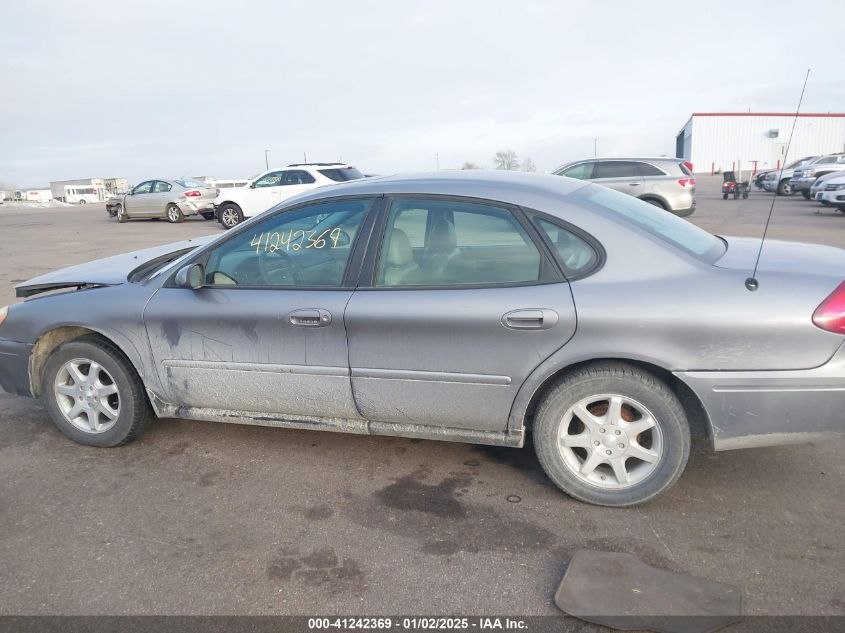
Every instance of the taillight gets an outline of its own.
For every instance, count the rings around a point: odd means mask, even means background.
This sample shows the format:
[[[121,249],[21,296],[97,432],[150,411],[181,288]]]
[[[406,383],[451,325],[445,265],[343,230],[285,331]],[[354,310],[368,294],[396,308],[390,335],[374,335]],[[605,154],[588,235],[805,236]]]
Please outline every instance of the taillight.
[[[191,190],[184,193],[184,196],[189,197],[198,197],[202,195],[200,191],[195,190]]]
[[[682,163],[687,169],[690,173],[694,173],[693,164],[689,161],[683,161],[683,163]]]
[[[692,188],[696,186],[696,178],[682,178],[677,181],[679,185],[685,188]]]
[[[845,280],[818,306],[813,315],[812,320],[815,325],[820,328],[838,334],[845,334]]]

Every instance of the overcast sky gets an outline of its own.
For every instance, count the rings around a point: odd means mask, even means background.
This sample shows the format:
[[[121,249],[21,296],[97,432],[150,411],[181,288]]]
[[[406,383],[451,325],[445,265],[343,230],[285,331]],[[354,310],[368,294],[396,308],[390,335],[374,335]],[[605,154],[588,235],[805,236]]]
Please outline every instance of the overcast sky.
[[[28,188],[59,179],[125,176],[133,182],[154,176],[211,175],[220,178],[247,177],[264,169],[264,150],[269,148],[271,166],[300,161],[344,160],[371,174],[435,169],[459,167],[466,160],[491,168],[494,151],[507,148],[532,158],[541,172],[593,153],[593,138],[598,138],[598,155],[673,155],[675,136],[693,111],[794,111],[806,68],[812,68],[803,111],[845,111],[845,62],[840,48],[845,27],[845,2],[820,0],[799,8],[792,2],[506,1],[266,1],[136,2],[0,0],[0,180]]]

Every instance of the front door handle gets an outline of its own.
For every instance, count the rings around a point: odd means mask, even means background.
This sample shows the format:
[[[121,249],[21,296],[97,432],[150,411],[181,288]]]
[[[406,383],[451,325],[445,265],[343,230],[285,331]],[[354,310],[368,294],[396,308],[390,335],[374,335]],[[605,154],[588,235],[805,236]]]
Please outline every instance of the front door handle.
[[[642,184],[638,182],[632,182],[627,184],[629,184],[629,186],[639,186]]]
[[[558,313],[550,309],[541,309],[522,309],[511,311],[503,315],[501,322],[506,328],[517,330],[544,330],[555,326],[559,322],[559,317]]]
[[[288,314],[288,320],[291,325],[303,327],[324,327],[330,325],[332,321],[331,313],[326,310],[320,309],[299,309]]]

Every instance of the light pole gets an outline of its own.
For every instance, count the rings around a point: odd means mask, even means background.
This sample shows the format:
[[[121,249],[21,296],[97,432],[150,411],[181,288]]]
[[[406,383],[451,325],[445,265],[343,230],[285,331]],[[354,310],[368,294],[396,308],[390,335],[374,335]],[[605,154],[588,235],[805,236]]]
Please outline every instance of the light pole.
[[[264,151],[265,155],[265,168],[268,169],[269,169],[269,163],[268,159],[269,149],[265,149]]]
[[[597,157],[597,138],[594,138],[594,158]]]

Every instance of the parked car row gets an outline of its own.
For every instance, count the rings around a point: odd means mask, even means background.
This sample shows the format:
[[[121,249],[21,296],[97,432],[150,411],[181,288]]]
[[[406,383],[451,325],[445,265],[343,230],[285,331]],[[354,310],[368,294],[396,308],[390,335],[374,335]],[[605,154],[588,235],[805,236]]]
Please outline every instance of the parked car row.
[[[248,181],[221,181],[221,186],[212,186],[203,181],[188,179],[155,179],[142,182],[123,195],[113,196],[105,203],[108,216],[117,218],[121,223],[134,218],[163,218],[175,223],[183,221],[186,216],[199,215],[208,220],[216,218],[225,229],[230,229],[246,219],[271,208],[283,201],[317,187],[363,178],[364,174],[354,167],[340,163],[313,163],[309,164],[292,164],[285,168],[268,170]]]
[[[163,179],[144,181],[130,190],[127,194],[110,198],[106,205],[108,214],[122,222],[134,218],[163,218],[173,222],[181,222],[186,216],[200,214],[206,219],[215,218],[225,230],[231,229],[247,219],[274,207],[281,202],[315,188],[368,177],[355,167],[341,163],[295,163],[283,168],[270,169],[238,186],[212,186],[200,181],[181,179]],[[554,174],[596,183],[637,198],[679,216],[688,216],[694,212],[696,183],[691,164],[676,158],[603,158],[571,162],[555,170]]]
[[[792,195],[800,192],[805,199],[817,199],[818,188],[813,189],[820,179],[831,174],[845,174],[845,154],[827,154],[829,155],[803,157],[779,169],[759,173],[756,177],[755,184],[759,188],[782,195]]]

